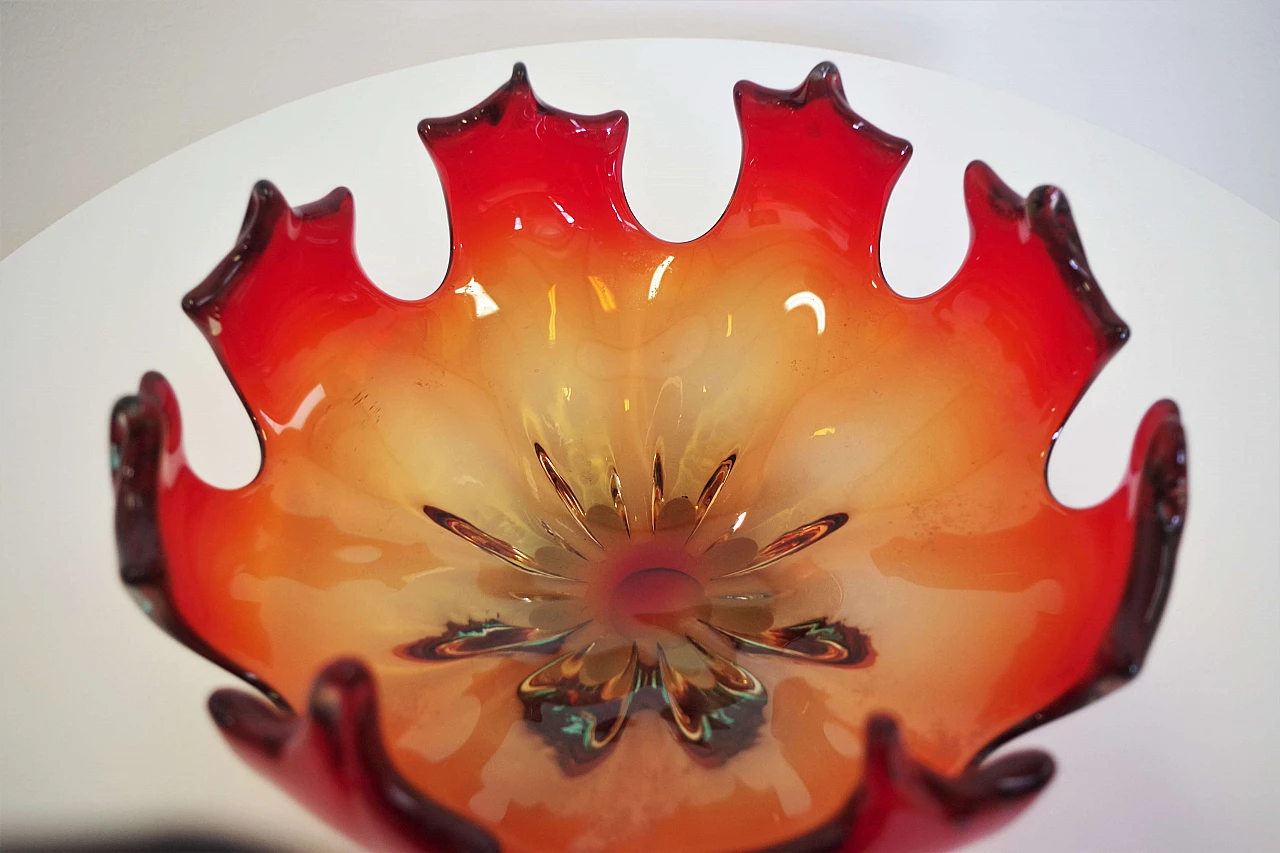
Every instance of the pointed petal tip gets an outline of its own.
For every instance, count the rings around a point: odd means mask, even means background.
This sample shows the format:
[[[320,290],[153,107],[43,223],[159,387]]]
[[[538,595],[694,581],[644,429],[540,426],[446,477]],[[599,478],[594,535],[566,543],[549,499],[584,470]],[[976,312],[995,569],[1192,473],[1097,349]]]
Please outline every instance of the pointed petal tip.
[[[1140,671],[1162,617],[1173,580],[1176,555],[1187,518],[1189,489],[1186,435],[1177,405],[1167,398],[1152,405],[1144,417],[1135,439],[1128,492],[1135,527],[1129,577],[1121,604],[1112,626],[1110,640],[1100,656],[1099,668],[1114,677],[1117,686],[1135,677]]]
[[[981,764],[978,760],[958,775],[949,777],[935,772],[913,758],[903,745],[898,725],[892,717],[878,714],[869,719],[867,727],[867,758],[868,768],[864,794],[867,808],[874,809],[876,801],[893,802],[895,794],[907,801],[929,801],[948,822],[965,823],[979,813],[1021,807],[1051,781],[1056,765],[1050,755],[1040,750],[1018,751]]]
[[[166,453],[177,453],[181,443],[181,416],[173,389],[161,374],[153,371],[143,375],[137,394],[121,398],[113,409],[109,427],[111,473],[115,499],[115,530],[120,580],[149,619],[178,642],[250,684],[279,707],[289,708],[283,697],[254,673],[248,672],[215,649],[191,628],[172,600],[169,584],[169,570],[163,545],[158,508],[162,466]]]
[[[1057,186],[1046,184],[1035,187],[1026,198],[1027,219],[1034,229],[1047,239],[1052,239],[1076,256],[1084,270],[1088,271],[1082,244],[1066,194]]]
[[[1056,763],[1048,753],[1041,750],[1029,749],[1010,753],[987,761],[968,770],[957,778],[931,781],[937,801],[955,824],[961,826],[973,822],[982,822],[984,817],[993,823],[981,831],[983,835],[1019,814],[1051,782],[1056,773]]]
[[[613,134],[618,127],[626,128],[627,118],[624,112],[617,110],[597,115],[581,115],[550,106],[538,98],[532,87],[526,65],[522,62],[516,62],[509,79],[473,108],[450,116],[424,118],[418,123],[417,130],[420,138],[434,157],[436,144],[448,138],[465,134],[482,127],[499,125],[510,112],[529,120],[537,116],[548,116],[572,121],[591,130]]]
[[[500,86],[473,108],[450,116],[421,119],[417,129],[424,144],[431,150],[433,144],[447,138],[463,134],[486,124],[491,126],[499,124],[514,104],[523,103],[528,105],[531,113],[547,107],[539,102],[532,88],[526,65],[522,62],[516,62],[507,81]]]
[[[846,97],[840,72],[833,62],[824,61],[817,64],[797,87],[789,90],[768,88],[746,80],[739,81],[733,88],[734,101],[741,121],[744,103],[785,107],[797,112],[812,104],[828,101],[840,117],[857,134],[873,142],[887,152],[900,158],[904,164],[912,155],[912,145],[906,140],[889,134],[866,120],[852,109]],[[744,124],[744,133],[748,130]]]
[[[979,757],[962,773],[952,778],[938,774],[913,759],[903,745],[897,721],[889,715],[877,714],[868,719],[866,736],[868,764],[873,775],[878,771],[887,771],[886,778],[903,787],[922,783],[951,818],[957,818],[1034,795],[1050,782],[1056,770],[1054,759],[1046,752],[1034,749],[1015,752],[985,762]]]
[[[242,224],[238,242],[244,242],[256,236],[264,239],[269,236],[270,228],[280,216],[287,215],[289,209],[282,192],[270,180],[262,179],[255,183],[251,190],[250,197]]]
[[[1043,240],[1065,283],[1070,287],[1092,323],[1103,344],[1104,359],[1114,355],[1130,337],[1130,328],[1116,313],[1103,293],[1090,268],[1071,209],[1064,192],[1053,185],[1043,185],[1034,189],[1028,196],[1026,202],[1026,216],[1032,231]]]
[[[1020,220],[1025,217],[1026,209],[1025,200],[1002,180],[989,164],[981,160],[974,160],[969,163],[964,172],[964,192],[966,204],[969,209],[971,222],[975,211],[985,207],[1005,220]]]
[[[1141,470],[1145,461],[1156,459],[1162,464],[1179,464],[1185,477],[1186,448],[1180,408],[1174,400],[1166,398],[1154,402],[1144,414],[1135,436],[1130,467],[1135,471]]]
[[[1166,398],[1151,405],[1145,414],[1134,440],[1128,477],[1111,500],[1118,501],[1134,529],[1126,583],[1116,613],[1089,670],[1078,683],[1045,708],[993,739],[977,756],[978,761],[1016,737],[1084,707],[1124,686],[1140,674],[1160,623],[1172,587],[1177,554],[1186,521],[1188,504],[1187,445],[1179,409],[1175,402]]]
[[[522,87],[527,88],[531,87],[527,67],[522,61],[518,61],[513,64],[511,76],[509,80],[508,85],[514,88]]]
[[[228,740],[239,747],[270,757],[278,756],[296,729],[296,723],[256,697],[238,689],[224,688],[213,693],[208,699],[207,708],[217,727]]]
[[[207,322],[254,261],[268,246],[282,216],[296,221],[317,222],[336,218],[340,228],[350,231],[353,227],[354,203],[351,192],[345,187],[337,187],[322,198],[294,209],[290,208],[283,194],[276,185],[265,179],[254,184],[235,246],[203,281],[182,297],[182,308],[208,337],[211,333]]]
[[[900,736],[898,726],[895,719],[890,715],[882,713],[876,713],[869,717],[866,724],[866,740],[869,753],[882,754],[886,756],[895,755],[900,751]]]
[[[1061,280],[1069,289],[1091,326],[1099,342],[1099,367],[1119,350],[1131,336],[1130,328],[1116,313],[1103,293],[1089,266],[1074,218],[1064,192],[1055,186],[1043,185],[1033,190],[1025,199],[1004,182],[988,164],[979,159],[968,163],[964,175],[964,193],[971,226],[976,229],[982,212],[988,212],[1038,238],[1057,268]]]
[[[216,725],[241,757],[303,804],[357,841],[373,849],[455,850],[470,853],[497,853],[497,841],[483,829],[426,797],[397,772],[386,751],[378,721],[376,691],[372,675],[365,665],[353,659],[341,659],[328,665],[314,681],[306,717],[277,711],[255,697],[234,689],[216,691],[207,704]]]
[[[979,758],[956,776],[943,776],[913,758],[904,747],[897,722],[890,715],[876,714],[868,718],[865,731],[865,769],[861,784],[835,818],[811,833],[779,847],[770,853],[810,853],[815,850],[854,851],[952,850],[998,829],[1027,807],[1052,779],[1056,765],[1048,754],[1038,750],[1019,751],[982,764]]]
[[[1139,432],[1139,442],[1135,442],[1135,455],[1144,442],[1146,446],[1142,468],[1152,487],[1152,510],[1167,535],[1179,532],[1185,523],[1188,501],[1188,460],[1185,430],[1177,404],[1168,398],[1155,403],[1148,411]]]
[[[203,281],[184,296],[182,302],[183,311],[197,321],[213,307],[251,260],[265,249],[280,218],[289,215],[288,206],[278,188],[268,180],[259,180],[253,187],[235,246]]]
[[[119,399],[112,412],[109,429],[111,474],[115,498],[115,523],[120,576],[123,583],[133,592],[135,599],[153,620],[168,630],[169,615],[163,602],[151,602],[151,589],[164,583],[165,568],[156,515],[156,494],[162,458],[176,426],[169,421],[166,402],[169,392],[168,383],[157,373],[147,373],[140,383],[138,393]]]
[[[146,424],[154,423],[171,432],[178,426],[179,414],[171,387],[166,378],[157,371],[147,371],[140,380],[137,393],[119,398],[112,410],[110,436],[113,453],[138,450],[136,432]]]
[[[336,217],[347,219],[352,218],[354,211],[354,199],[350,190],[343,185],[335,188],[321,198],[293,209],[292,213],[297,219],[305,221],[316,221]]]
[[[830,61],[821,61],[808,74],[802,86],[810,96],[831,98],[846,101],[840,73],[835,64]]]
[[[733,89],[735,101],[739,102],[745,97],[760,101],[769,101],[779,104],[785,104],[798,108],[817,100],[830,100],[842,103],[847,109],[848,105],[844,92],[841,75],[836,65],[830,61],[822,61],[813,67],[798,86],[792,89],[773,89],[745,79],[737,82]]]
[[[166,404],[174,398],[172,387],[161,372],[149,369],[142,377],[139,384],[139,396]],[[176,409],[172,414],[176,415]]]
[[[306,723],[286,707],[273,707],[252,694],[233,688],[223,688],[212,693],[207,702],[209,713],[220,730],[234,744],[271,756],[278,756],[288,741],[298,735]],[[323,723],[324,732],[335,742],[344,736],[338,729],[344,709],[374,702],[372,677],[367,669],[357,661],[342,659],[329,665],[315,679],[308,702],[308,714],[311,719]]]
[[[268,179],[258,179],[251,188],[250,210],[254,204],[267,204],[275,202],[283,203],[283,197],[277,186]]]
[[[139,510],[143,493],[154,489],[154,481],[148,479],[157,473],[161,453],[165,450],[176,450],[181,441],[181,417],[172,388],[165,377],[157,371],[148,371],[140,380],[137,393],[121,397],[113,407],[109,423],[109,439],[111,472],[117,499],[117,515],[125,509]]]

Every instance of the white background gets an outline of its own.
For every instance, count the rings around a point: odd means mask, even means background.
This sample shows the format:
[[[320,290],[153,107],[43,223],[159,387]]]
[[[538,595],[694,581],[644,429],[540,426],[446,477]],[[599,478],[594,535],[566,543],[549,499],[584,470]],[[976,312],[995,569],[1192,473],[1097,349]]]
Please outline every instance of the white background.
[[[824,50],[684,42],[658,45],[593,45],[519,50],[415,69],[324,94],[230,129],[158,163],[88,204],[0,263],[0,378],[7,409],[0,421],[0,523],[5,559],[0,575],[0,830],[7,835],[166,823],[227,828],[308,851],[343,850],[347,845],[234,760],[203,713],[203,697],[230,680],[147,625],[116,582],[104,437],[109,406],[148,367],[163,369],[179,390],[196,471],[223,486],[246,481],[256,466],[256,445],[239,403],[176,301],[230,247],[252,180],[270,175],[296,205],[343,183],[355,190],[360,254],[373,279],[399,296],[422,295],[438,283],[448,255],[442,200],[428,159],[412,131],[418,119],[469,107],[503,80],[515,58],[529,61],[534,85],[548,101],[583,113],[625,107],[633,121],[624,177],[636,213],[659,236],[689,240],[711,225],[728,198],[737,164],[738,140],[728,91],[737,77],[790,87],[820,58],[837,60],[856,110],[916,144],[916,154],[890,206],[883,251],[886,271],[895,289],[919,294],[938,287],[958,264],[966,241],[959,177],[968,159],[984,157],[1020,192],[1050,178],[1069,191],[1095,272],[1135,336],[1074,414],[1052,459],[1050,484],[1068,504],[1092,503],[1114,487],[1143,408],[1160,395],[1182,403],[1191,441],[1193,508],[1170,606],[1147,669],[1137,682],[1092,708],[1022,738],[1017,744],[1048,747],[1060,760],[1060,776],[1026,818],[982,845],[984,851],[1265,850],[1278,838],[1276,709],[1280,638],[1274,611],[1280,596],[1280,464],[1275,436],[1280,428],[1280,225],[1213,184],[1131,143],[1025,101],[918,70]]]
[[[944,72],[1035,101],[1097,124],[1192,168],[1276,218],[1280,218],[1280,49],[1280,3],[1270,0],[1131,0],[1127,2],[839,2],[714,1],[570,2],[483,0],[479,2],[195,0],[89,0],[53,2],[0,0],[0,256],[7,254],[51,222],[129,174],[212,132],[294,99],[367,76],[451,56],[504,47],[597,38],[670,36],[778,41],[867,54]]]

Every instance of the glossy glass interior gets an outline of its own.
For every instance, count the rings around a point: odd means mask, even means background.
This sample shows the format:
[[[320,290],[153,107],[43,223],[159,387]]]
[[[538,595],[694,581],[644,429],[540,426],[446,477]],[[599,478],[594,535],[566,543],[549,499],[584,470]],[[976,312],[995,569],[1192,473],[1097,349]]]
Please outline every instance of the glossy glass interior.
[[[387,753],[400,773],[426,796],[491,831],[508,850],[742,850],[783,842],[832,819],[861,782],[866,719],[876,711],[896,716],[908,751],[938,773],[957,774],[988,747],[1089,680],[1121,606],[1134,550],[1134,468],[1115,497],[1087,510],[1061,507],[1046,490],[1046,454],[1071,407],[1127,333],[1087,276],[1065,205],[1053,190],[1022,200],[979,163],[964,176],[973,245],[955,280],[925,299],[902,299],[885,284],[876,255],[883,210],[910,146],[864,123],[845,103],[834,68],[820,67],[799,90],[784,93],[743,84],[736,90],[745,147],[741,179],[721,221],[702,239],[679,245],[652,238],[630,213],[619,182],[626,116],[575,117],[540,105],[521,74],[473,112],[420,126],[445,185],[453,232],[453,263],[439,291],[419,302],[396,301],[367,280],[352,253],[353,203],[345,191],[292,211],[269,184],[255,190],[240,247],[186,301],[256,421],[265,452],[260,476],[241,490],[212,489],[185,467],[172,397],[156,502],[170,597],[180,619],[211,648],[300,708],[320,667],[341,655],[363,659],[375,676]]]

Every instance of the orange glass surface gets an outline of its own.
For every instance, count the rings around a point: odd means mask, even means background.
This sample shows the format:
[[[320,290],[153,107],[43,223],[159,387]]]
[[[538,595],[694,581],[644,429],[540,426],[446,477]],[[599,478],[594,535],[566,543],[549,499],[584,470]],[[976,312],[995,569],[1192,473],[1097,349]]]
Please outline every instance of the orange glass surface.
[[[262,688],[284,708],[306,708],[313,680],[335,658],[357,658],[371,672],[386,759],[413,790],[510,850],[726,851],[765,848],[812,834],[836,819],[863,784],[869,719],[888,714],[913,760],[943,778],[962,774],[1006,738],[1084,703],[1137,672],[1164,602],[1185,506],[1185,458],[1174,404],[1156,404],[1138,434],[1132,466],[1111,498],[1085,510],[1062,507],[1046,489],[1047,453],[1074,404],[1129,332],[1096,289],[1061,193],[1045,187],[1023,200],[979,162],[964,175],[973,244],[952,282],[920,300],[897,296],[882,277],[877,248],[885,204],[911,149],[850,111],[833,68],[821,65],[797,91],[781,92],[741,83],[735,92],[745,143],[740,180],[722,220],[695,242],[671,244],[649,235],[629,210],[620,181],[626,116],[575,117],[537,102],[522,72],[472,112],[419,127],[447,191],[454,254],[443,285],[423,301],[397,301],[367,280],[353,254],[353,202],[344,189],[293,211],[268,183],[255,188],[239,246],[184,303],[235,383],[260,434],[265,459],[257,479],[239,490],[217,490],[185,465],[176,402],[162,379],[149,377],[138,399],[161,413],[151,521],[122,552],[153,536],[162,579],[125,559],[125,578],[180,638]]]

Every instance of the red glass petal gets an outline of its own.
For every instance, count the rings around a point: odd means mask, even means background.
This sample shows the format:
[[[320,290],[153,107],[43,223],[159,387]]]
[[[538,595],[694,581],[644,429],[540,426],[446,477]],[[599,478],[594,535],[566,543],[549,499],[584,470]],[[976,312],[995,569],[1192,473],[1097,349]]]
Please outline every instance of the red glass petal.
[[[231,745],[244,760],[349,836],[374,850],[416,850],[428,853],[499,851],[499,845],[488,833],[427,799],[396,771],[385,751],[379,726],[373,677],[359,662],[347,660],[330,665],[317,677],[304,718],[283,714],[242,691],[226,689],[215,692],[209,699],[209,711]]]

